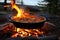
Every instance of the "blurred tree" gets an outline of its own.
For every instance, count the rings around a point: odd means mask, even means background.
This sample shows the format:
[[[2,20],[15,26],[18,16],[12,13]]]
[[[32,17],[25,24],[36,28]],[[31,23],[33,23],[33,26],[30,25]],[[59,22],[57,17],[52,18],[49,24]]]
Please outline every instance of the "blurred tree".
[[[44,1],[40,1],[42,2],[38,1],[37,5],[41,7],[40,10],[42,8],[43,11],[46,11],[47,10],[47,6],[48,2]]]
[[[40,6],[46,7],[46,6],[48,3],[49,2],[43,1],[40,2],[39,0],[37,4]]]
[[[24,4],[23,0],[16,0],[16,4],[17,3],[21,5],[25,5]]]
[[[21,5],[24,5],[23,0],[21,0]]]
[[[7,0],[4,0],[4,4],[6,5],[7,4]]]
[[[4,5],[7,5],[7,0],[4,0]],[[7,7],[4,7],[4,10],[7,10]]]
[[[49,2],[47,6],[48,6],[49,12],[49,13],[53,14],[57,14],[57,9],[58,11],[57,7],[58,8],[57,4],[58,6],[58,0],[44,0],[48,2]]]

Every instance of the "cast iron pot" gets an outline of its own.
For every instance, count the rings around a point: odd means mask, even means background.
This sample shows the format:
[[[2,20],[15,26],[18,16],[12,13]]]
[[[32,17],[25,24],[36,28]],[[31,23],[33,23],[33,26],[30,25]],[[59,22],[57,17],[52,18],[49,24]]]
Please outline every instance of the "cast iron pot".
[[[44,24],[44,23],[46,20],[45,16],[44,18],[43,16],[44,20],[41,21],[37,23],[25,23],[17,22],[13,20],[10,18],[9,21],[14,24],[15,27],[20,28],[31,29],[41,28]]]

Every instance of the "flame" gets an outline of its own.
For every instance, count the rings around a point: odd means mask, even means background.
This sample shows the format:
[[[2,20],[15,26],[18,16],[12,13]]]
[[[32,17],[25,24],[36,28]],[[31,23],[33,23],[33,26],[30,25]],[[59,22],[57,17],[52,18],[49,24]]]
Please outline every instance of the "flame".
[[[40,35],[38,34],[43,34],[43,31],[41,31],[38,29],[27,29],[17,28],[15,29],[16,31],[17,32],[10,37],[14,38],[18,36],[24,38],[30,36],[38,37]]]
[[[14,2],[14,0],[11,0],[12,9],[15,9],[18,13],[17,12],[17,16],[14,17],[18,17],[21,18],[23,14],[23,9],[20,9]]]

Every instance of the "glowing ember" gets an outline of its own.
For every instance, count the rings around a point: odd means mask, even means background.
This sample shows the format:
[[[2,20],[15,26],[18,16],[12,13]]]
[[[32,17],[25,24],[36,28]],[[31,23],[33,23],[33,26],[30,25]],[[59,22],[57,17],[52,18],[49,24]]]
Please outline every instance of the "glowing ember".
[[[43,32],[38,29],[25,29],[17,28],[14,30],[18,31],[10,37],[14,38],[18,36],[24,38],[30,36],[38,37],[40,33],[41,36],[43,33]]]
[[[12,33],[11,38],[20,37],[25,38],[30,36],[37,37],[35,38],[41,37],[39,36],[45,34],[45,32],[39,29],[29,29],[17,28],[11,23],[8,24],[4,27],[8,27],[3,30],[6,35],[10,30]]]
[[[9,32],[10,31],[12,31],[12,36],[10,37],[14,38],[18,36],[23,38],[31,36],[36,37],[41,37],[38,35],[43,35],[44,33],[45,32],[39,29],[29,29],[17,28],[11,23],[8,24],[4,27],[8,27],[3,30],[5,34]]]

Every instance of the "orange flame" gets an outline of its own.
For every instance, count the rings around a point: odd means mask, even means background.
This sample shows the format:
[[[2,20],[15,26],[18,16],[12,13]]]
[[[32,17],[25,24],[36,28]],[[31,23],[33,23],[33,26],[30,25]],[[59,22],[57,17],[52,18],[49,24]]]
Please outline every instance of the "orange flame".
[[[14,0],[11,0],[12,9],[15,9],[18,13],[16,17],[17,17],[21,18],[23,14],[23,9],[19,9],[19,8],[14,2]]]

